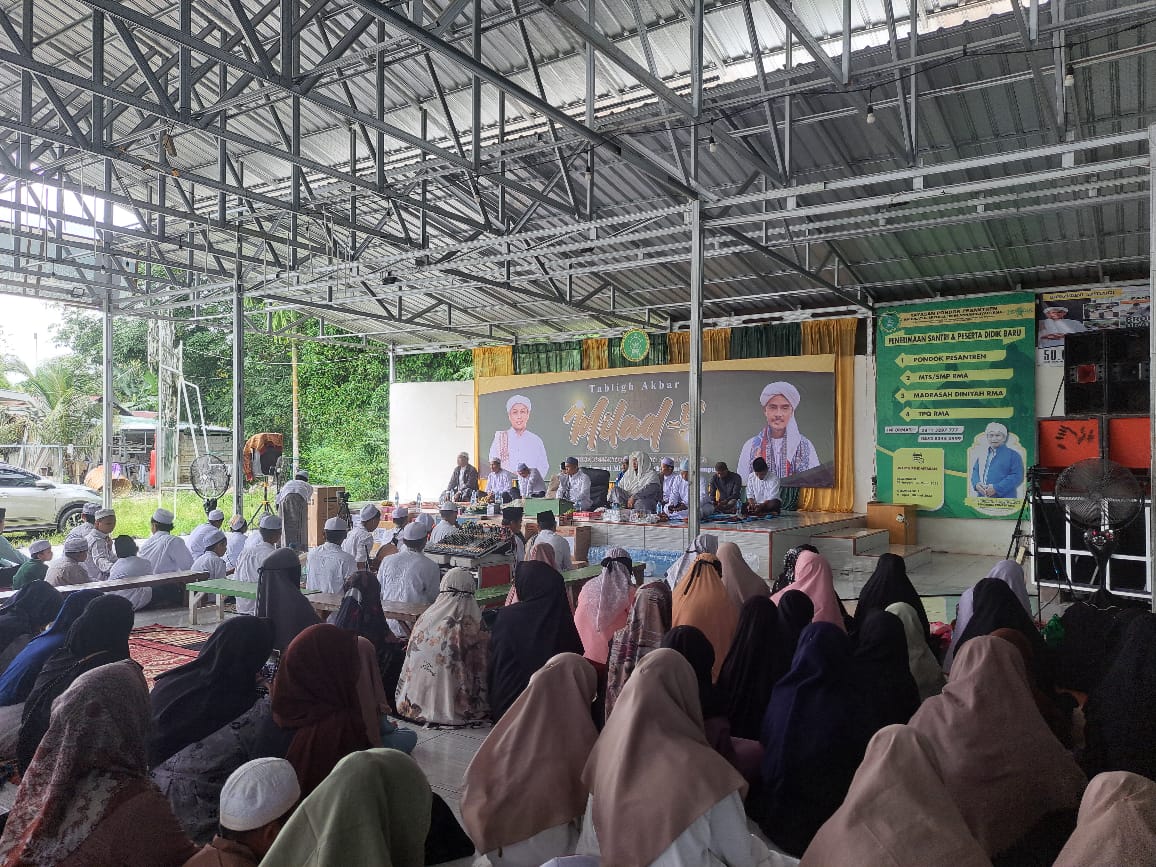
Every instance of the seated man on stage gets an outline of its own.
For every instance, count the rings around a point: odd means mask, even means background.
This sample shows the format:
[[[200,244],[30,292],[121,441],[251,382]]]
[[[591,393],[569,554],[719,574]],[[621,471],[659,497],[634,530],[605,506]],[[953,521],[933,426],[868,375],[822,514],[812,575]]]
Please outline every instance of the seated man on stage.
[[[663,496],[662,513],[669,517],[685,517],[688,509],[688,494],[689,490],[688,475],[688,462],[684,460],[681,464],[678,473],[674,472],[674,461],[670,458],[664,458],[662,462]]]
[[[566,459],[563,474],[561,478],[558,493],[559,498],[572,502],[576,511],[589,511],[591,507],[591,479],[586,473],[581,471],[576,457],[571,456]]]
[[[778,517],[781,509],[779,494],[780,485],[778,477],[770,470],[766,461],[758,456],[752,462],[752,471],[748,476],[746,482],[746,502],[743,510],[746,515]]]
[[[490,462],[490,472],[487,477],[487,483],[486,492],[492,502],[499,503],[510,499],[502,495],[509,495],[515,478],[513,474],[502,468],[500,459],[494,457]]]
[[[662,495],[662,480],[658,473],[649,468],[647,458],[643,452],[637,451],[630,455],[628,468],[612,491],[609,498],[610,505],[653,513]]]
[[[469,463],[469,456],[465,451],[457,455],[457,464],[452,473],[446,489],[456,501],[464,501],[469,500],[473,492],[478,491],[479,471]]]
[[[519,491],[523,497],[544,497],[546,492],[546,484],[537,468],[530,467],[524,463],[519,463],[517,469]]]
[[[730,514],[735,513],[738,509],[741,496],[742,478],[736,473],[730,472],[726,463],[721,461],[715,464],[715,473],[711,478],[707,490],[708,499],[715,512]]]

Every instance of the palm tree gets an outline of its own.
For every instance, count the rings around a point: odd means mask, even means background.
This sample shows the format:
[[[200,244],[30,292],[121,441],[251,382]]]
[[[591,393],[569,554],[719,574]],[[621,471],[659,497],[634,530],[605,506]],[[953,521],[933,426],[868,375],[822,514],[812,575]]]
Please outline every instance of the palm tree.
[[[98,422],[101,416],[101,404],[91,397],[99,385],[91,372],[86,370],[78,357],[71,355],[48,360],[34,371],[21,360],[10,356],[3,358],[4,373],[24,377],[15,387],[33,397],[33,409],[27,432],[27,440],[44,444],[72,445],[80,449],[91,449],[99,443],[101,434]]]

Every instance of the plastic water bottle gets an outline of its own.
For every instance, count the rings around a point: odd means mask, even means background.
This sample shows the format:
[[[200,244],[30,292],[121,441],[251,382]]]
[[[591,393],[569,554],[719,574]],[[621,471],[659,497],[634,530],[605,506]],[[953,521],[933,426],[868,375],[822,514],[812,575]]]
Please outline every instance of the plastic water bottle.
[[[415,496],[415,501],[417,510],[420,511],[422,507],[422,501],[421,494],[417,493]]]
[[[394,507],[401,506],[400,491],[395,490],[393,503],[394,502]]]
[[[471,507],[476,507],[477,504],[478,494],[477,490],[472,490],[470,500]]]

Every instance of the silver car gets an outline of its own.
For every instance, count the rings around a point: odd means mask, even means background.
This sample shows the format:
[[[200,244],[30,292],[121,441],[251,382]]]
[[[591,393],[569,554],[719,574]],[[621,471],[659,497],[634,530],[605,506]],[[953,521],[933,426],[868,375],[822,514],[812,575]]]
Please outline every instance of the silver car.
[[[6,531],[55,531],[66,532],[81,520],[81,510],[86,503],[101,504],[101,495],[82,485],[64,484],[45,479],[36,474],[10,464],[0,463],[0,508],[5,509]]]

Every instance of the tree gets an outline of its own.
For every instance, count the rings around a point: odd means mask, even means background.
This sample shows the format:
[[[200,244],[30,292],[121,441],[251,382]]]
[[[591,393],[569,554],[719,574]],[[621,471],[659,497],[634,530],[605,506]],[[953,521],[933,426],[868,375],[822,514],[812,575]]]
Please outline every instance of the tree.
[[[83,450],[91,450],[100,443],[101,431],[98,423],[102,415],[100,401],[93,398],[99,390],[99,382],[76,355],[66,355],[46,362],[33,371],[23,362],[10,356],[4,358],[7,372],[25,377],[16,387],[33,397],[33,408],[26,432],[29,441],[45,444],[71,445]]]

